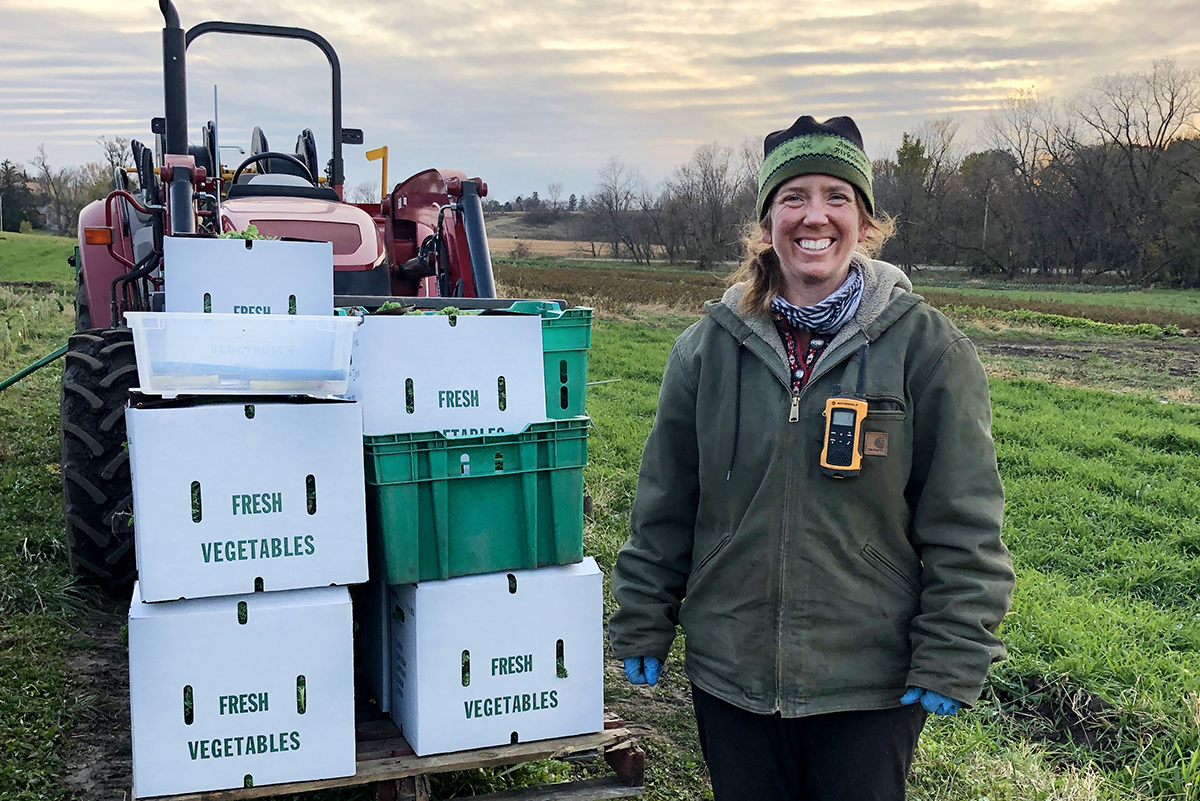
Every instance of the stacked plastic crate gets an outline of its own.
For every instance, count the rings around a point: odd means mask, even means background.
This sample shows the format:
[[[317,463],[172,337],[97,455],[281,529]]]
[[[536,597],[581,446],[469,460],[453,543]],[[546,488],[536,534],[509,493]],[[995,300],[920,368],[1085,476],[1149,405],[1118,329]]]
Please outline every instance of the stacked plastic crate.
[[[591,334],[591,309],[518,301],[506,313],[369,315],[356,333],[351,390],[363,406],[372,580],[360,634],[370,685],[381,708],[389,711],[418,755],[599,731],[603,727],[601,575],[593,559],[583,557],[583,468],[586,463],[588,418],[584,414],[587,357]]]
[[[127,314],[134,336],[140,387],[126,410],[139,579],[128,615],[134,794],[143,797],[354,775],[355,761],[352,617],[348,585],[368,580],[360,406],[334,397],[346,390],[354,319],[333,317],[331,245],[315,243],[167,238],[164,255],[167,312]]]

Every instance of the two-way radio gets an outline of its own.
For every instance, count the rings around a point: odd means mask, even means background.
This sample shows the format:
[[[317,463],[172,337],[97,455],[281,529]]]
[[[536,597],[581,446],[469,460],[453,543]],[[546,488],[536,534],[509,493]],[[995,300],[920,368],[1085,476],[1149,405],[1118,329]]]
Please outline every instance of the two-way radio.
[[[865,342],[859,350],[859,365],[856,392],[854,396],[841,395],[841,386],[834,387],[834,395],[828,398],[823,414],[826,419],[824,442],[820,460],[820,464],[825,475],[840,479],[856,477],[861,470],[861,428],[868,409],[864,393],[866,361],[868,346]]]

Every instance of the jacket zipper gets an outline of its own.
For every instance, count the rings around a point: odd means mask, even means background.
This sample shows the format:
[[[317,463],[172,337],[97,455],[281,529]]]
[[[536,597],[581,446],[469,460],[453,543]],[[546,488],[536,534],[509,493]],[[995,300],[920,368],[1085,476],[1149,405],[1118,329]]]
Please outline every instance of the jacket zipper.
[[[788,419],[789,424],[799,422],[799,405],[803,393],[821,377],[837,366],[856,350],[864,340],[869,342],[863,333],[859,332],[840,346],[837,359],[831,357],[822,365],[822,369],[814,373],[800,390],[799,392],[792,391],[790,412]]]

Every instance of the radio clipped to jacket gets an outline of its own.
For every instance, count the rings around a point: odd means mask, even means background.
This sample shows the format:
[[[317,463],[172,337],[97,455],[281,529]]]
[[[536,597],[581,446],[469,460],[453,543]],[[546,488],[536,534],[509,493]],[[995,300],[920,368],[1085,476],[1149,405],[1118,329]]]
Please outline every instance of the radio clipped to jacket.
[[[862,458],[862,425],[868,410],[868,405],[864,397],[865,371],[868,344],[863,344],[859,352],[859,367],[855,396],[842,395],[840,385],[835,387],[833,396],[828,398],[823,413],[825,420],[825,431],[820,462],[823,473],[834,478],[842,479],[856,477],[861,470]]]

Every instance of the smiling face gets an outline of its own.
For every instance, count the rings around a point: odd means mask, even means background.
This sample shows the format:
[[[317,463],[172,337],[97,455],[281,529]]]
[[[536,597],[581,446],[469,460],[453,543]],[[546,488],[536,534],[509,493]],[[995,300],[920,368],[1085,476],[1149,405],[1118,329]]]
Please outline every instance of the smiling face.
[[[867,234],[867,224],[859,210],[854,188],[846,181],[829,175],[801,175],[781,185],[771,201],[768,225],[763,227],[763,242],[772,246],[778,256],[783,276],[783,298],[794,305],[803,306],[815,304],[832,294],[845,280],[855,247]]]

